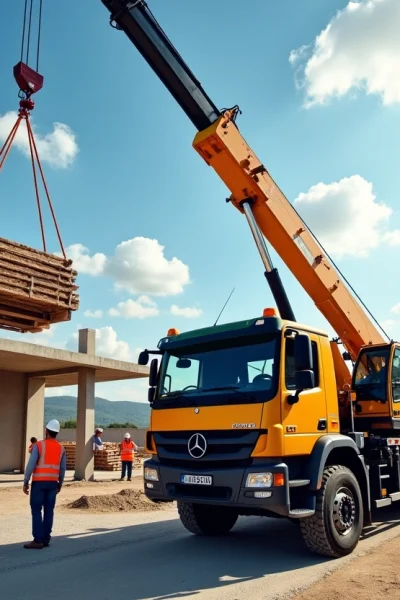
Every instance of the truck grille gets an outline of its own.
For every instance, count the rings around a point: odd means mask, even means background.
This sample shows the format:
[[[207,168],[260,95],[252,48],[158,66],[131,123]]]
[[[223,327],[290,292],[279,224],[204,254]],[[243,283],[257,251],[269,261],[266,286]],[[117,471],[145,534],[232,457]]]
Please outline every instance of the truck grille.
[[[167,466],[177,466],[190,468],[191,471],[196,470],[227,468],[233,466],[245,466],[251,463],[251,455],[260,434],[259,430],[218,430],[214,431],[185,431],[163,432],[152,432],[160,463]],[[207,445],[205,454],[200,458],[193,458],[189,452],[188,445],[189,439],[197,433],[201,434],[205,438]]]

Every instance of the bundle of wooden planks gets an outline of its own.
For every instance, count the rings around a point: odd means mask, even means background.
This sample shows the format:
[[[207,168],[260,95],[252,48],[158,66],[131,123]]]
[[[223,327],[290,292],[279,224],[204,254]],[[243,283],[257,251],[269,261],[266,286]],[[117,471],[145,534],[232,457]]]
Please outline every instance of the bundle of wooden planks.
[[[105,448],[104,450],[96,451],[94,453],[94,466],[95,470],[106,471],[116,471],[121,469],[120,450],[118,444],[104,443]]]
[[[120,451],[119,444],[108,442],[103,443],[105,449],[100,451],[94,451],[94,469],[100,471],[117,471],[121,469]],[[67,470],[71,470],[75,469],[76,446],[76,442],[61,442],[66,451],[67,463]],[[142,464],[143,453],[139,451],[140,452],[135,452],[134,468],[141,468]]]
[[[76,446],[75,442],[62,442],[63,447],[65,448],[66,454],[66,459],[67,467],[66,465],[67,470],[73,470],[76,468],[75,467]]]
[[[77,274],[72,268],[72,261],[28,247],[0,237],[0,328],[20,332],[28,332],[35,333],[49,328],[51,324],[71,320],[71,311],[76,311],[79,307],[78,287],[75,283]]]

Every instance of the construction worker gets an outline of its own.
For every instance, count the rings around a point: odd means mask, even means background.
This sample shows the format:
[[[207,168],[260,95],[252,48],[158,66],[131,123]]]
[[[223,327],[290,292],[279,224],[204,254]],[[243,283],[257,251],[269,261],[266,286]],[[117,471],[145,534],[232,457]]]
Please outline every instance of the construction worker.
[[[101,438],[101,434],[103,433],[103,429],[101,428],[96,428],[95,433],[93,437],[93,451],[99,450],[103,450],[104,448]]]
[[[66,456],[64,448],[56,439],[60,429],[60,423],[54,419],[47,422],[45,439],[33,445],[31,455],[25,471],[23,488],[24,494],[29,495],[29,483],[32,476],[32,481],[30,493],[30,502],[32,517],[32,525],[33,541],[24,545],[25,549],[42,549],[49,546],[53,524],[54,512],[56,501],[56,496],[62,488],[66,469]]]
[[[122,466],[121,481],[123,481],[125,477],[125,473],[127,473],[127,480],[131,482],[133,459],[134,461],[134,451],[138,449],[136,445],[131,439],[130,433],[125,433],[124,439],[120,445],[121,458]]]

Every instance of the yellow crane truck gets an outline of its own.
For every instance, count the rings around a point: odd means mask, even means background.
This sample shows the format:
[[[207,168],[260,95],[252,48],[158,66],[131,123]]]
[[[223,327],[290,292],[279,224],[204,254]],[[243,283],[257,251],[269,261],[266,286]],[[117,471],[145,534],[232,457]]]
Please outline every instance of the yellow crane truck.
[[[110,22],[116,29],[123,30],[198,129],[192,145],[205,162],[214,169],[230,191],[229,202],[245,216],[254,237],[277,308],[264,308],[252,319],[181,333],[172,328],[153,351],[143,351],[138,362],[150,365],[149,390],[151,422],[147,437],[147,451],[153,456],[144,463],[145,494],[155,502],[176,501],[182,524],[195,535],[220,535],[230,532],[239,515],[262,515],[288,518],[299,523],[306,544],[311,551],[335,558],[351,553],[358,543],[364,525],[371,522],[373,510],[400,500],[400,468],[398,431],[400,427],[400,345],[388,339],[283,193],[240,133],[237,125],[238,107],[219,110],[178,53],[143,0],[101,0],[111,13]],[[297,321],[265,242],[271,244],[338,335],[331,341],[325,332]],[[352,361],[352,375],[345,361]]]

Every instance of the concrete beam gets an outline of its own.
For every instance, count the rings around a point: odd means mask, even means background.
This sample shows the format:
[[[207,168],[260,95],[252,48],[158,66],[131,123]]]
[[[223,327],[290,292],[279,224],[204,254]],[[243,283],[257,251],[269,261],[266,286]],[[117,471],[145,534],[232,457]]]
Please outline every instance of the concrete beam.
[[[23,453],[23,463],[25,468],[30,456],[28,452],[31,437],[35,437],[39,440],[43,439],[44,427],[44,410],[45,388],[45,378],[40,378],[32,379],[28,378],[27,389],[26,414],[25,429],[25,435]]]
[[[61,375],[76,373],[80,367],[76,366],[74,367],[62,368],[58,369],[54,369],[48,370],[29,373],[29,377],[32,378],[43,378],[56,376]]]
[[[75,480],[93,480],[94,476],[94,465],[93,440],[95,421],[94,409],[95,407],[95,371],[92,369],[85,368],[79,370],[78,375],[77,436],[75,467]]]

